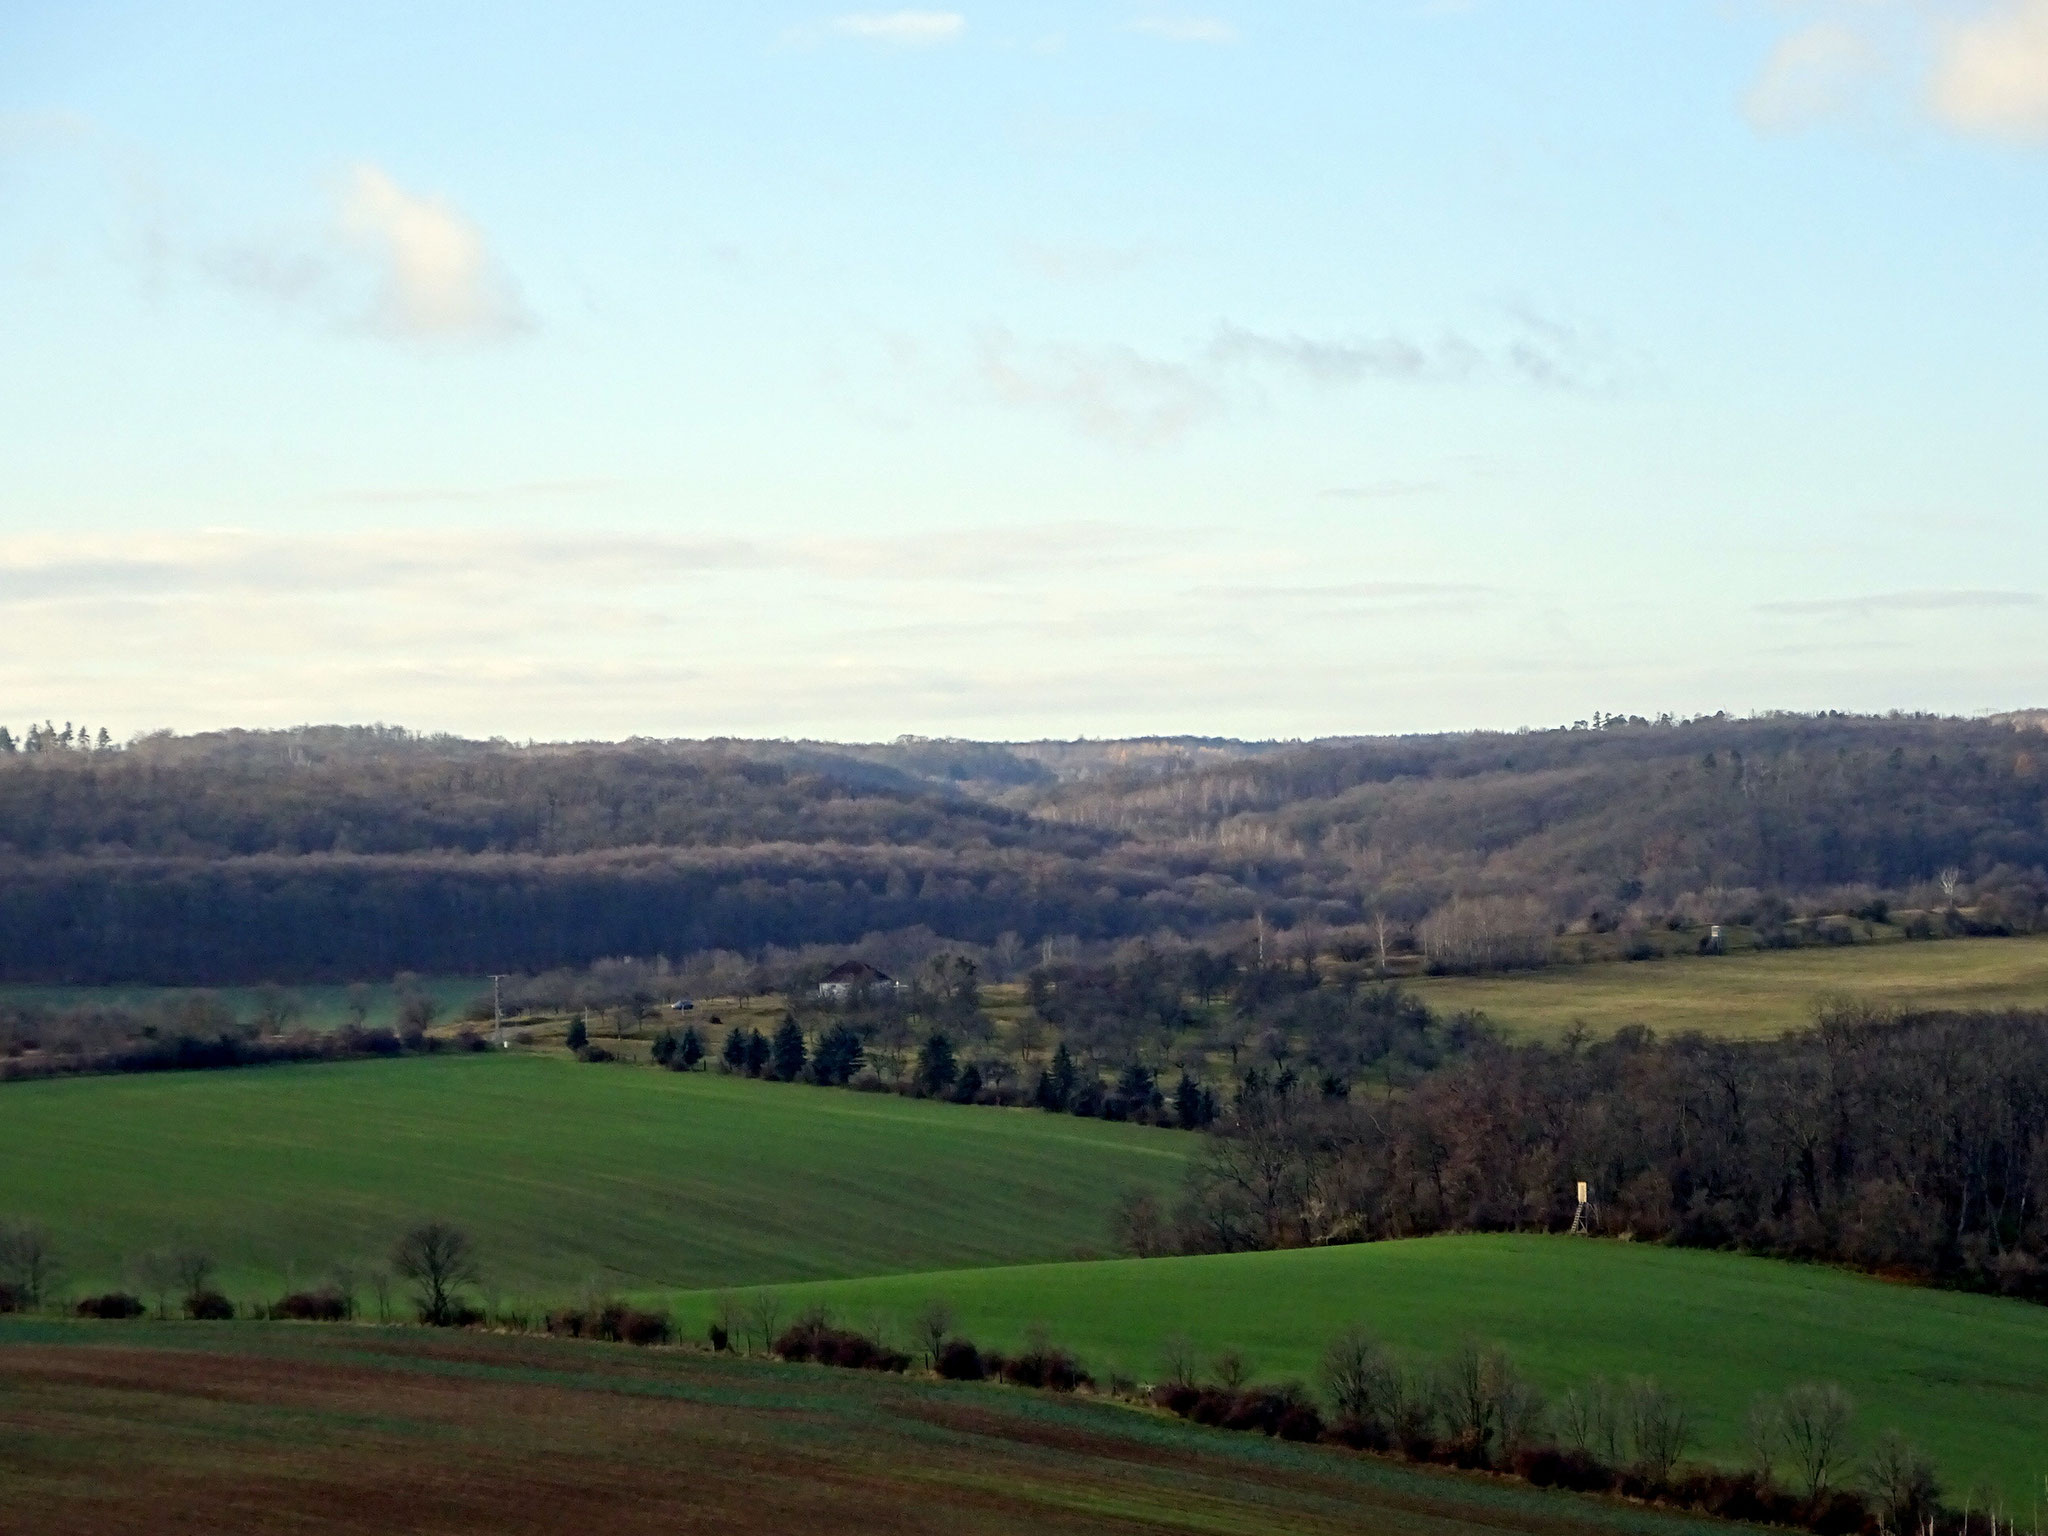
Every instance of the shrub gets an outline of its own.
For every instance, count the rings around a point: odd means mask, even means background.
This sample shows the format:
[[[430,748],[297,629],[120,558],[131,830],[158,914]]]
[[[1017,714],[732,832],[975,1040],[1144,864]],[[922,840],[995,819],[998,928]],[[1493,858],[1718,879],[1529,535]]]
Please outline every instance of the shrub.
[[[1003,1362],[1000,1377],[1011,1384],[1061,1392],[1071,1392],[1082,1387],[1094,1387],[1094,1379],[1072,1355],[1047,1345],[1035,1345],[1021,1355]]]
[[[587,1063],[601,1063],[610,1062],[615,1059],[613,1053],[600,1045],[586,1044],[575,1052],[578,1060]]]
[[[146,1308],[140,1298],[122,1292],[112,1292],[80,1300],[75,1307],[75,1314],[80,1317],[113,1320],[133,1319],[143,1316]]]
[[[218,1291],[202,1290],[187,1296],[184,1305],[186,1314],[189,1319],[200,1321],[226,1321],[234,1319],[235,1311],[233,1303]]]
[[[23,1296],[12,1286],[0,1282],[0,1314],[11,1314],[23,1310]]]
[[[714,1352],[728,1352],[731,1347],[730,1335],[727,1329],[719,1323],[714,1321],[708,1327],[707,1338]]]
[[[588,1033],[585,1021],[579,1016],[573,1020],[568,1027],[564,1041],[566,1048],[572,1052],[580,1052],[588,1042]]]
[[[277,1320],[333,1322],[345,1320],[351,1313],[345,1298],[333,1291],[289,1293],[267,1309],[269,1319]]]
[[[938,1351],[935,1362],[935,1371],[943,1379],[958,1381],[982,1381],[988,1374],[982,1355],[972,1343],[964,1339],[954,1338],[946,1340]]]
[[[798,1321],[774,1341],[771,1352],[788,1362],[811,1362],[837,1368],[901,1373],[908,1368],[910,1357],[858,1332],[835,1328],[821,1312]]]
[[[559,1309],[548,1313],[543,1320],[544,1330],[551,1335],[594,1339],[609,1342],[621,1342],[643,1347],[668,1343],[673,1336],[673,1323],[666,1313],[640,1311],[620,1300],[612,1300],[586,1309]]]

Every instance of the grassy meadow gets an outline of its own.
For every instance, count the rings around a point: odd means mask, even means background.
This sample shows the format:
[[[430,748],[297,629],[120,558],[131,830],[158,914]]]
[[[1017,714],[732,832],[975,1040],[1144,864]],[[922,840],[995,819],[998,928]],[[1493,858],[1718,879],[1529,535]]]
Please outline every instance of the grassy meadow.
[[[119,1284],[139,1253],[192,1244],[218,1257],[226,1290],[240,1299],[318,1280],[335,1261],[375,1264],[406,1225],[428,1215],[460,1221],[480,1243],[488,1283],[505,1297],[564,1298],[588,1284],[610,1289],[688,1288],[1050,1260],[1107,1249],[1109,1208],[1123,1186],[1173,1187],[1194,1141],[1182,1133],[1030,1112],[993,1110],[699,1074],[677,1074],[513,1052],[245,1070],[18,1082],[0,1090],[0,1215],[38,1219],[57,1237],[73,1288]]]
[[[0,1510],[32,1511],[35,1536],[209,1536],[228,1530],[290,1531],[308,1536],[499,1536],[508,1532],[591,1530],[626,1536],[683,1531],[1025,1536],[1332,1536],[1372,1529],[1412,1536],[1700,1535],[1717,1527],[1703,1519],[1188,1425],[1104,1401],[540,1338],[281,1325],[71,1324],[0,1319]]]
[[[1478,1010],[1515,1036],[1557,1038],[1577,1024],[1599,1037],[1639,1023],[1666,1035],[1686,1031],[1733,1038],[1769,1037],[1811,1023],[1817,1006],[1835,997],[1924,1008],[1987,1009],[2048,1007],[2048,935],[1749,951],[1720,956],[1686,956],[1634,963],[1608,962],[1486,977],[1424,977],[1405,983],[1437,1011]]]
[[[2048,1307],[1900,1286],[1835,1270],[1717,1253],[1569,1238],[1478,1235],[1285,1252],[1054,1265],[869,1279],[783,1288],[786,1316],[817,1303],[854,1322],[885,1324],[900,1345],[925,1301],[941,1296],[957,1313],[959,1330],[987,1346],[1014,1346],[1039,1325],[1097,1370],[1156,1380],[1168,1338],[1185,1335],[1205,1359],[1229,1347],[1243,1352],[1261,1379],[1312,1378],[1324,1343],[1347,1325],[1359,1322],[1413,1358],[1441,1356],[1468,1335],[1506,1346],[1523,1369],[1552,1393],[1592,1377],[1653,1376],[1678,1393],[1697,1416],[1697,1454],[1735,1463],[1742,1457],[1741,1421],[1753,1396],[1810,1380],[1839,1382],[1856,1400],[1864,1440],[1894,1426],[1933,1456],[1957,1495],[1979,1485],[1999,1491],[2012,1509],[2040,1496],[2048,1469]],[[709,1321],[713,1296],[662,1297],[689,1326]]]

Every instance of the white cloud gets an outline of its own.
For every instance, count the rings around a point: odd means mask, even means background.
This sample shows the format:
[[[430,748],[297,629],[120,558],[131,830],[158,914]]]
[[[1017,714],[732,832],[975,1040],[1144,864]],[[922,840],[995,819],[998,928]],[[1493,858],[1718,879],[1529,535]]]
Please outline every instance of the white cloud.
[[[956,12],[901,10],[892,12],[853,13],[833,18],[827,28],[834,35],[900,45],[923,46],[954,41],[964,35],[967,24],[964,16]]]
[[[1774,43],[1744,99],[1745,113],[1760,130],[1794,130],[1849,116],[1883,101],[1900,113],[1919,114],[1935,125],[1961,135],[2014,140],[2048,140],[2048,0],[1791,0],[1802,19]]]
[[[1929,104],[1938,119],[1961,131],[2003,137],[2048,138],[2048,0],[2005,0],[1966,20],[1939,25],[1938,58],[1929,82]]]
[[[415,338],[482,339],[501,337],[530,329],[533,323],[512,284],[491,255],[477,226],[444,199],[409,193],[377,166],[362,163],[352,170],[340,201],[343,232],[380,266],[379,290],[366,324],[384,334]]]
[[[1173,41],[1212,44],[1225,44],[1237,42],[1239,34],[1230,23],[1216,18],[1175,16],[1156,14],[1138,18],[1130,24],[1130,30]]]
[[[1743,103],[1747,117],[1759,128],[1774,131],[1798,129],[1847,112],[1882,64],[1870,37],[1840,20],[1816,21],[1786,35],[1777,41]]]

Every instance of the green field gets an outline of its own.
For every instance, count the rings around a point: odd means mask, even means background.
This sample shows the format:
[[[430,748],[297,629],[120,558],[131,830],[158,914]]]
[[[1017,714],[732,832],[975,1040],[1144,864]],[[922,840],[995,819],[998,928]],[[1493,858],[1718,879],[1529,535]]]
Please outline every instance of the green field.
[[[0,1088],[0,1215],[37,1218],[56,1234],[74,1288],[117,1284],[135,1255],[171,1244],[193,1244],[218,1256],[228,1291],[240,1299],[318,1280],[333,1262],[375,1263],[410,1221],[441,1215],[467,1226],[482,1248],[488,1284],[508,1298],[562,1299],[584,1287],[708,1286],[1049,1260],[1105,1251],[1109,1208],[1124,1185],[1174,1186],[1193,1140],[1182,1133],[1018,1111],[1001,1111],[512,1053],[215,1072],[31,1081]]]
[[[1716,957],[1689,956],[1636,963],[1611,962],[1489,977],[1428,977],[1405,983],[1437,1011],[1477,1010],[1516,1035],[1555,1038],[1581,1023],[1594,1035],[1607,1035],[1629,1025],[1647,1025],[1666,1035],[1691,1030],[1731,1038],[1769,1037],[1811,1023],[1816,1008],[1833,997],[1917,1007],[1965,1009],[2048,1008],[2048,934],[2018,938],[1966,939],[1739,953]]]
[[[672,1536],[675,1532],[1050,1536],[1353,1536],[1362,1530],[1413,1536],[1705,1536],[1714,1523],[1629,1505],[1191,1426],[1116,1404],[1029,1392],[548,1339],[282,1325],[25,1324],[0,1318],[0,1526],[35,1536],[215,1536],[224,1531],[294,1532],[302,1536],[502,1536],[516,1532],[602,1532],[609,1536]]]
[[[1505,1345],[1528,1373],[1553,1393],[1592,1376],[1653,1375],[1682,1396],[1698,1417],[1700,1454],[1739,1461],[1741,1421],[1752,1396],[1809,1380],[1836,1381],[1857,1399],[1865,1438],[1894,1426],[1934,1456],[1955,1492],[1996,1487],[2015,1509],[2041,1494],[2048,1469],[2048,1307],[1895,1285],[1834,1270],[1715,1253],[1566,1238],[1481,1236],[1436,1238],[1291,1252],[1057,1265],[786,1287],[786,1313],[817,1303],[854,1322],[883,1318],[901,1343],[920,1304],[937,1295],[955,1307],[961,1331],[987,1346],[1013,1346],[1038,1324],[1097,1370],[1156,1380],[1166,1339],[1185,1334],[1206,1355],[1236,1347],[1263,1378],[1312,1377],[1323,1343],[1356,1322],[1418,1358],[1444,1354],[1467,1335]],[[709,1319],[712,1297],[666,1297],[693,1326]]]

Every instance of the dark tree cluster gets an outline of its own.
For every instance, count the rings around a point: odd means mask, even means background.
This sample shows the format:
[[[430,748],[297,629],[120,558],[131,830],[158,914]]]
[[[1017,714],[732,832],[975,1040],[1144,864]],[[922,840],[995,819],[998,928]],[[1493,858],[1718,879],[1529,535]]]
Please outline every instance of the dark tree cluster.
[[[1565,1231],[1577,1217],[1576,1183],[1590,1185],[1592,1229],[1678,1243],[1841,1262],[2048,1300],[2048,1013],[1885,1015],[1844,1008],[1779,1041],[1740,1043],[1627,1031],[1607,1042],[1514,1046],[1485,1036],[1409,1089],[1363,1103],[1314,1092],[1288,1075],[1250,1075],[1196,1167],[1181,1216],[1180,1242],[1192,1249],[1270,1248],[1464,1230]]]

